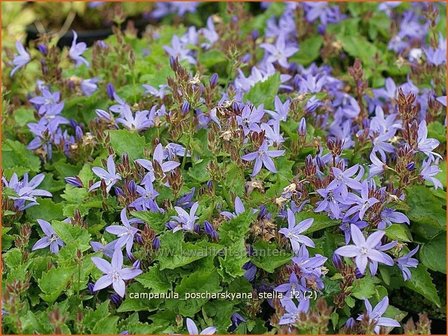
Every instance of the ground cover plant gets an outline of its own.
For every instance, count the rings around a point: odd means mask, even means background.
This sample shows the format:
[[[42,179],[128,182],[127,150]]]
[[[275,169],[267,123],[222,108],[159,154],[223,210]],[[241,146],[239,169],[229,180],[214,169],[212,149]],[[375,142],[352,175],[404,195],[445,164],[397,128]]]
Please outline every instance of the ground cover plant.
[[[159,23],[149,25],[140,37],[130,24],[125,31],[114,29],[114,34],[87,47],[73,30],[72,46],[60,50],[55,36],[43,36],[27,45],[19,41],[3,49],[2,190],[2,327],[5,334],[113,334],[218,333],[261,334],[265,333],[344,334],[403,333],[411,334],[446,333],[446,178],[445,149],[446,66],[445,5],[441,3],[342,3],[310,2],[304,3],[159,3],[154,10]],[[121,23],[119,10],[114,19],[117,25]]]

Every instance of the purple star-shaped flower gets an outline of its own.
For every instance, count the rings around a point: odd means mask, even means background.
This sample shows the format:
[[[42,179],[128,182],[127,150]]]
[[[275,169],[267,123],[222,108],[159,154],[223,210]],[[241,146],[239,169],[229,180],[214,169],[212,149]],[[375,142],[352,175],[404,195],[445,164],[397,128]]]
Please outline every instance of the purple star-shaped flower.
[[[98,88],[98,78],[92,78],[88,79],[82,80],[80,85],[82,93],[86,96],[90,96],[93,95]]]
[[[105,245],[99,242],[91,241],[90,244],[92,248],[95,252],[102,252],[102,253],[110,258],[112,258],[113,254],[115,250],[115,245],[117,241],[118,240],[115,240]]]
[[[429,157],[431,158],[434,156],[438,156],[436,157],[443,158],[437,153],[433,152],[434,149],[438,146],[440,142],[436,139],[429,138],[427,137],[428,133],[426,122],[425,120],[422,120],[419,125],[418,132],[418,143],[417,145],[419,150],[424,153]]]
[[[268,141],[268,146],[273,146],[282,144],[284,141],[284,139],[281,133],[280,128],[280,121],[272,119],[271,119],[268,125],[265,123],[261,124],[261,129],[265,132],[265,136]]]
[[[181,230],[194,231],[195,227],[196,220],[199,218],[195,215],[198,208],[199,204],[200,203],[196,202],[191,206],[190,213],[187,213],[183,208],[179,207],[174,207],[177,213],[177,216],[172,216],[172,218],[178,225],[173,229],[173,233],[174,232]]]
[[[422,169],[420,173],[420,176],[427,181],[433,184],[435,189],[439,188],[443,189],[443,185],[442,184],[435,176],[437,176],[441,171],[441,169],[439,168],[437,163],[438,159],[434,161],[432,161],[429,157],[427,160],[423,161],[422,165]]]
[[[307,219],[301,222],[296,225],[296,221],[294,213],[289,209],[287,210],[288,228],[283,228],[278,231],[289,239],[294,252],[298,252],[302,244],[309,247],[315,247],[314,242],[310,238],[300,234],[310,228],[314,220],[313,218]]]
[[[159,85],[159,89],[157,89],[154,87],[150,85],[145,84],[141,86],[145,89],[145,93],[161,99],[163,99],[167,93],[169,89],[167,85],[163,84],[164,85]]]
[[[325,211],[332,214],[335,219],[339,219],[341,215],[341,206],[340,202],[344,201],[340,198],[342,197],[337,194],[335,195],[332,190],[324,189],[317,189],[316,191],[323,199],[316,204],[315,212],[320,212]]]
[[[107,171],[104,169],[100,167],[96,167],[92,168],[92,171],[99,177],[103,180],[105,181],[106,187],[107,192],[109,192],[113,185],[117,182],[121,180],[121,176],[116,171],[116,167],[113,159],[113,155],[110,155],[107,160]],[[89,192],[90,191],[94,190],[100,187],[101,183],[101,181],[99,181],[95,183],[89,188]]]
[[[159,143],[156,147],[153,154],[153,163],[149,160],[143,159],[139,159],[135,161],[147,170],[150,178],[151,182],[155,182],[154,167],[154,162],[160,166],[163,173],[167,173],[173,170],[178,167],[180,163],[176,161],[169,161],[163,162],[166,157],[163,148],[162,144]]]
[[[83,42],[77,43],[77,34],[74,30],[73,33],[73,38],[72,45],[69,51],[69,56],[75,63],[77,68],[79,65],[84,64],[88,67],[89,66],[89,62],[83,57],[82,58],[82,54],[86,51],[87,47],[86,43]]]
[[[359,219],[362,220],[364,216],[366,211],[375,204],[379,202],[379,200],[373,197],[369,197],[369,185],[368,181],[364,181],[360,192],[361,196],[359,196],[353,193],[349,193],[346,199],[345,204],[351,204],[350,210],[349,208],[344,216],[349,216],[355,213],[358,213]]]
[[[298,319],[301,313],[305,313],[309,310],[310,304],[310,300],[308,299],[304,299],[300,300],[299,304],[297,306],[292,299],[286,299],[284,300],[283,300],[282,304],[286,311],[285,313],[280,319],[279,323],[280,325],[291,324],[295,323]]]
[[[255,160],[253,171],[251,176],[256,176],[260,171],[263,165],[271,172],[276,173],[277,171],[274,163],[272,159],[276,157],[282,156],[285,152],[284,150],[268,150],[268,146],[265,140],[258,150],[258,151],[247,154],[242,156],[242,159],[246,161],[251,161]]]
[[[164,46],[164,50],[168,53],[168,55],[174,58],[178,58],[180,61],[185,60],[189,62],[191,64],[195,64],[196,60],[190,55],[190,50],[185,47],[182,43],[178,36],[174,35],[171,42],[171,46]]]
[[[36,188],[41,184],[45,177],[45,174],[38,174],[28,182],[28,173],[24,174],[22,181],[19,181],[18,177],[15,172],[11,177],[10,181],[8,182],[5,177],[2,177],[2,181],[6,188],[11,188],[18,196],[7,196],[14,201],[14,205],[20,212],[30,207],[38,204],[36,197],[41,196],[52,197],[51,193],[45,190]]]
[[[114,247],[120,249],[124,246],[126,246],[126,251],[129,256],[132,255],[131,251],[134,241],[135,235],[139,230],[130,224],[141,223],[141,221],[137,219],[128,219],[126,213],[126,208],[123,208],[120,214],[121,221],[123,225],[111,225],[105,228],[106,231],[113,234],[117,236],[118,238]]]
[[[299,281],[294,271],[290,275],[289,282],[287,283],[282,284],[274,288],[275,291],[282,293],[287,293],[284,295],[288,298],[292,298],[299,294],[296,292],[302,292],[306,291],[306,288],[302,286],[299,282]]]
[[[446,45],[447,41],[440,33],[439,38],[438,47],[434,49],[434,48],[430,47],[426,48],[423,48],[423,52],[424,51],[426,56],[427,62],[433,65],[437,66],[441,65],[446,62]]]
[[[141,111],[137,111],[134,116],[129,106],[126,105],[122,110],[119,117],[116,120],[117,123],[120,123],[130,130],[142,131],[148,129],[153,125],[153,121],[149,117],[149,111],[145,110]]]
[[[64,246],[64,242],[61,240],[52,227],[50,223],[46,221],[41,219],[37,219],[38,223],[45,235],[44,237],[40,239],[33,245],[32,250],[42,249],[50,246],[50,251],[53,253],[59,253],[59,247]]]
[[[332,168],[334,176],[333,181],[328,185],[327,190],[340,193],[344,199],[348,196],[348,187],[355,190],[361,190],[362,186],[359,181],[363,174],[364,170],[357,164],[344,171],[340,169],[335,167]],[[360,167],[360,172],[356,178],[351,177],[357,173]]]
[[[284,34],[280,34],[276,40],[275,45],[267,43],[262,43],[260,46],[266,50],[268,54],[266,61],[270,63],[278,62],[282,67],[286,68],[290,67],[288,63],[287,58],[295,54],[299,50],[297,47],[289,45],[286,43]]]
[[[410,223],[409,218],[405,215],[404,214],[389,208],[384,208],[384,209],[381,213],[381,220],[378,225],[379,230],[380,229],[385,229],[393,223],[405,223],[409,225]]]
[[[256,132],[260,132],[261,130],[259,124],[264,115],[265,111],[263,105],[261,105],[257,108],[249,105],[245,105],[242,111],[241,115],[236,117],[237,122],[239,126],[243,128],[244,135],[248,135],[251,131]]]
[[[400,327],[399,322],[391,318],[383,317],[382,316],[386,311],[389,304],[389,300],[386,295],[373,309],[369,301],[367,299],[364,301],[366,309],[365,313],[368,317],[371,324],[375,325],[374,330],[376,334],[380,333],[381,326],[388,327]],[[358,322],[364,319],[364,313],[357,318]]]
[[[385,233],[384,231],[377,231],[373,233],[366,239],[359,228],[355,225],[351,224],[351,237],[354,245],[350,245],[341,247],[336,250],[335,253],[345,257],[354,257],[356,265],[358,268],[361,274],[364,274],[369,260],[385,264],[391,266],[394,264],[393,259],[385,253],[377,250],[377,247]]]
[[[153,212],[160,212],[164,210],[160,209],[155,200],[159,193],[154,189],[152,181],[149,179],[145,179],[142,182],[143,186],[137,185],[136,190],[140,197],[133,201],[130,205],[141,211],[144,210],[149,210]]]
[[[64,106],[64,102],[60,102],[60,92],[57,91],[52,93],[48,89],[44,88],[41,92],[42,95],[31,98],[29,101],[36,106],[37,110],[38,109],[39,116],[48,115],[54,116],[59,114],[62,110]]]
[[[239,197],[237,196],[235,199],[234,204],[235,212],[233,213],[226,211],[221,212],[221,215],[225,216],[226,218],[231,219],[236,217],[241,214],[245,211],[245,209],[244,205]]]
[[[275,111],[276,112],[267,110],[268,113],[272,116],[274,120],[281,121],[286,121],[288,116],[289,111],[291,102],[289,99],[284,102],[286,103],[282,103],[282,102],[278,96],[276,96],[274,100],[274,103]]]
[[[405,281],[407,281],[412,278],[411,277],[411,272],[409,271],[409,267],[415,268],[418,266],[419,262],[416,258],[412,258],[417,252],[419,248],[419,246],[413,249],[413,250],[401,257],[397,258],[397,264],[400,269],[402,272],[403,277]]]
[[[30,62],[31,58],[31,57],[24,47],[20,41],[16,41],[16,48],[18,53],[19,54],[14,57],[13,62],[14,67],[11,71],[10,76],[11,78],[15,73],[16,71],[23,67]]]
[[[97,291],[112,285],[114,290],[119,296],[124,297],[125,293],[125,280],[129,280],[134,278],[142,273],[142,271],[136,267],[128,268],[123,268],[123,255],[121,249],[118,248],[114,251],[111,263],[101,258],[97,257],[92,257],[92,260],[96,267],[102,271],[104,275],[96,281],[94,286],[93,291]]]
[[[208,327],[203,330],[199,333],[199,331],[195,323],[192,319],[188,318],[187,317],[186,322],[187,329],[190,335],[211,335],[215,333],[216,331],[216,327]]]

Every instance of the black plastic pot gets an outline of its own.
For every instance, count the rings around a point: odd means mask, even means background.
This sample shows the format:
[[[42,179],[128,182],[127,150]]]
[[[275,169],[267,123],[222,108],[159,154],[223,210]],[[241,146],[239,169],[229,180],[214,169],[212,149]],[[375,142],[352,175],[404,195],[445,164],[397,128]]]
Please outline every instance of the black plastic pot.
[[[112,35],[112,27],[104,27],[99,29],[89,30],[76,30],[78,37],[77,42],[84,42],[90,47],[95,41],[104,39],[111,35]],[[59,48],[67,47],[71,46],[73,39],[73,33],[71,29],[70,29],[60,38],[57,44]],[[39,37],[39,33],[34,23],[27,26],[26,29],[27,36],[26,41],[27,46],[30,41],[37,39]],[[149,19],[140,18],[136,20],[132,20],[137,31],[140,36],[145,29],[148,24],[152,23]],[[130,18],[124,23],[121,25],[124,30]]]

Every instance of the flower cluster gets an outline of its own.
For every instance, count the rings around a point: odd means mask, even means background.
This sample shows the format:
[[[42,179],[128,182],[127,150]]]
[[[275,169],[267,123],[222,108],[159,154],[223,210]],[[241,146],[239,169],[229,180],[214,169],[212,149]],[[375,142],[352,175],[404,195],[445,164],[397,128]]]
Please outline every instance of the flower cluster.
[[[442,4],[357,3],[337,4],[318,2],[257,4],[231,3],[215,8],[206,3],[157,3],[145,16],[151,23],[139,38],[132,23],[123,31],[114,26],[113,36],[89,46],[72,30],[70,47],[60,50],[48,35],[26,47],[17,41],[15,53],[7,49],[6,65],[12,68],[5,78],[5,131],[3,188],[5,285],[4,326],[6,333],[159,333],[220,334],[228,333],[379,334],[402,330],[429,333],[430,324],[424,315],[415,326],[411,318],[423,307],[430,310],[447,304],[437,293],[446,273],[445,262],[434,257],[445,250],[445,175],[446,40],[439,12],[445,10]]]

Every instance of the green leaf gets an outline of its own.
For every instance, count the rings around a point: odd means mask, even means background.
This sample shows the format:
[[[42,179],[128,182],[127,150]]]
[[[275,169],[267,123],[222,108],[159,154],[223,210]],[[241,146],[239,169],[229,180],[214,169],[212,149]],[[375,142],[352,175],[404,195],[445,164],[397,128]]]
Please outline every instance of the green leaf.
[[[147,211],[133,211],[132,210],[131,215],[142,220],[148,224],[150,228],[154,230],[156,233],[160,233],[165,231],[166,229],[165,225],[168,221],[170,217],[167,213],[158,213]]]
[[[94,327],[97,321],[110,315],[109,310],[109,303],[110,302],[106,301],[104,303],[98,304],[96,310],[92,310],[91,308],[87,307],[84,312],[84,317],[82,322],[84,327],[85,327],[91,331]]]
[[[73,224],[61,221],[52,221],[52,225],[55,231],[60,238],[68,247],[73,246],[82,252],[87,251],[90,247],[90,243],[91,237],[87,229],[82,227],[78,225],[73,225]]]
[[[265,81],[256,83],[245,95],[245,101],[250,101],[253,105],[257,107],[261,104],[264,104],[264,109],[272,109],[274,106],[274,99],[277,94],[280,84],[280,75],[281,74],[277,73],[271,76],[267,79]]]
[[[378,283],[378,279],[375,277],[367,276],[360,279],[355,279],[352,286],[351,295],[354,297],[358,299],[368,299],[372,297],[375,293],[375,284]]]
[[[21,250],[17,248],[13,248],[8,251],[2,255],[2,257],[6,266],[11,270],[12,270],[19,266],[22,262],[23,258]]]
[[[245,211],[245,212],[230,220],[225,221],[218,229],[219,234],[220,238],[220,242],[225,246],[229,246],[232,242],[236,242],[240,240],[245,238],[247,232],[248,232],[250,225],[255,218],[255,214],[252,213],[252,211]]]
[[[47,221],[50,221],[54,219],[63,219],[63,203],[56,203],[51,199],[47,199],[42,199],[38,200],[39,205],[31,207],[26,210],[27,217],[33,221],[37,219],[43,219]]]
[[[194,164],[188,171],[188,175],[194,179],[195,180],[202,183],[209,181],[211,178],[209,172],[207,168],[209,161],[207,160],[201,160],[199,161],[194,163]]]
[[[17,170],[17,168],[24,168],[24,171],[39,172],[40,168],[40,160],[32,151],[28,150],[26,146],[20,142],[8,139],[3,142],[2,147],[2,168],[6,170],[6,169],[10,169]]]
[[[203,305],[210,300],[206,297],[203,298],[199,297],[185,297],[193,292],[196,296],[200,293],[218,293],[222,291],[222,287],[220,285],[220,276],[213,266],[213,258],[209,258],[205,264],[197,270],[189,275],[183,278],[175,290],[179,295],[180,300],[176,300],[170,304],[175,305],[170,309],[177,310],[183,315],[191,316],[200,310]],[[167,305],[168,309],[171,306]]]
[[[231,190],[235,195],[240,195],[244,194],[245,190],[245,180],[243,171],[233,162],[231,162],[222,166],[223,169],[225,169],[225,174],[223,184],[224,185],[222,189],[223,191],[223,196]]]
[[[149,298],[144,296],[148,292],[141,284],[137,282],[132,282],[126,289],[126,295],[125,299],[122,304],[118,307],[117,312],[121,313],[125,312],[148,311],[157,311],[162,301],[161,299],[157,298],[147,299]]]
[[[428,124],[428,138],[435,138],[441,142],[441,143],[445,143],[446,141],[446,129],[443,125],[443,124],[438,121],[435,121]]]
[[[169,269],[173,269],[190,264],[195,261],[217,253],[221,248],[221,246],[217,244],[209,243],[203,240],[199,242],[192,243],[183,241],[183,233],[179,231],[175,233],[167,232],[160,237],[160,248],[158,251],[156,258],[160,263],[160,270]]]
[[[181,282],[177,285],[175,290],[179,295],[180,298],[184,297],[186,293],[217,293],[221,291],[219,275],[213,267],[209,269],[201,269],[194,272],[189,275],[182,278]]]
[[[95,326],[92,330],[92,334],[117,334],[117,323],[119,319],[119,316],[110,316],[102,318],[95,324]]]
[[[431,270],[441,272],[446,274],[446,237],[444,233],[441,233],[428,242],[422,245],[419,255],[421,262],[427,267]]]
[[[386,236],[393,240],[396,240],[404,242],[410,242],[412,241],[412,237],[409,229],[407,225],[403,224],[392,224],[392,225],[388,227],[385,231],[386,232]]]
[[[232,278],[243,276],[245,272],[242,268],[245,263],[249,260],[244,239],[240,239],[240,240],[232,243],[226,246],[225,252],[224,256],[220,256],[219,259],[220,264],[228,276]]]
[[[427,269],[424,265],[420,264],[417,268],[410,268],[411,274],[411,279],[405,282],[405,285],[412,290],[420,294],[427,299],[432,302],[439,307],[441,306],[440,301],[439,295],[435,286],[433,282],[430,274]]]
[[[295,214],[296,218],[296,223],[300,223],[298,222],[311,218],[315,219],[314,220],[311,226],[306,232],[308,234],[324,229],[335,226],[340,224],[338,221],[330,219],[327,215],[319,213],[302,211],[300,212]]]
[[[142,284],[146,289],[152,289],[152,292],[159,293],[165,293],[171,289],[171,284],[168,279],[164,272],[161,272],[159,267],[160,266],[156,265],[151,267],[148,271],[138,276],[135,280]]]
[[[339,35],[338,38],[341,43],[343,48],[350,56],[355,57],[360,59],[362,63],[366,65],[373,64],[374,56],[380,53],[376,46],[368,41],[364,36],[358,35]]]
[[[316,60],[320,55],[320,50],[323,43],[323,38],[319,35],[315,35],[305,40],[300,42],[300,48],[298,52],[291,57],[291,60],[300,64],[306,66]]]
[[[223,63],[227,61],[226,57],[224,53],[218,50],[214,49],[211,50],[200,54],[199,61],[201,64],[208,68],[210,68],[218,64]]]
[[[410,219],[415,222],[427,225],[439,230],[446,230],[446,213],[444,208],[445,204],[441,199],[433,195],[430,188],[422,186],[414,186],[407,189],[407,202],[409,206],[409,210],[407,214]]]
[[[279,267],[290,262],[292,257],[291,253],[284,250],[279,249],[277,245],[273,243],[269,243],[261,240],[253,244],[253,253],[252,262],[258,267],[268,272],[268,273],[272,273]]]
[[[60,196],[65,200],[70,203],[74,203],[79,205],[81,203],[88,197],[89,193],[87,189],[83,188],[78,188],[67,184],[64,193]]]
[[[24,107],[20,107],[14,111],[14,118],[17,126],[22,127],[26,126],[29,122],[31,122],[35,121],[34,113],[33,109],[31,109]]]
[[[75,273],[76,267],[60,267],[58,268],[53,268],[46,272],[42,274],[41,278],[38,282],[39,288],[42,290],[42,294],[40,294],[43,300],[49,303],[53,303],[62,293],[66,288]]]
[[[136,132],[125,130],[113,130],[109,132],[110,138],[110,142],[116,153],[119,155],[126,153],[128,154],[130,159],[133,160],[143,157],[143,153],[145,148],[145,137],[141,136]]]

